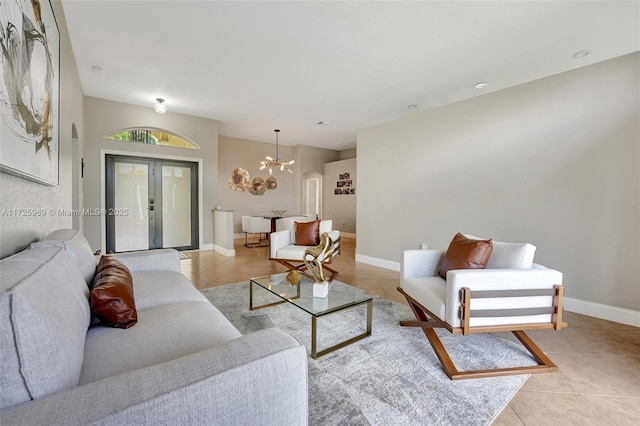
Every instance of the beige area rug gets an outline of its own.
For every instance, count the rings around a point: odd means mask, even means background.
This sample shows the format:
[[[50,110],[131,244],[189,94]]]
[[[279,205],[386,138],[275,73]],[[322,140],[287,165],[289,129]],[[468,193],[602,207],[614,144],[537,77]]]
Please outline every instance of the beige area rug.
[[[400,327],[397,321],[413,318],[408,306],[380,298],[375,298],[373,314],[373,335],[317,359],[308,358],[310,425],[487,425],[492,422],[527,379],[526,375],[467,380],[453,382],[445,374],[421,329]],[[278,327],[297,337],[305,346],[309,354],[311,320],[310,315],[290,304],[286,303],[255,311],[248,310],[248,281],[207,289],[201,292],[244,334],[270,327]],[[536,364],[532,357],[518,343],[490,334],[455,336],[438,329],[438,334],[460,370]],[[365,306],[322,317],[318,321],[318,350],[363,332],[365,328]],[[258,304],[278,300],[274,295],[257,290]],[[335,281],[332,285],[344,285]]]

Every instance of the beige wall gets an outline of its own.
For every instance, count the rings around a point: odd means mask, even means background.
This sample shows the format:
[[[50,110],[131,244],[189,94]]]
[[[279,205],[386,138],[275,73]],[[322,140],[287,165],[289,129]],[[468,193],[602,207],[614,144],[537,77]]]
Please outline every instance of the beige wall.
[[[60,79],[59,130],[59,186],[47,186],[0,172],[0,209],[44,209],[45,211],[72,208],[72,126],[75,125],[78,137],[79,150],[81,154],[84,135],[83,114],[83,94],[70,43],[65,20],[60,2],[53,0],[52,4],[60,32]],[[3,215],[0,219],[0,257],[5,257],[27,247],[30,243],[39,239],[55,229],[72,227],[72,217],[47,213],[47,215],[38,217]]]
[[[422,242],[445,250],[456,231],[460,231],[504,241],[527,241],[537,245],[536,262],[563,271],[567,297],[640,312],[640,84],[639,80],[640,54],[636,53],[447,106],[417,113],[405,118],[371,127],[358,133],[357,254],[362,256],[397,262],[403,249],[418,248]]]
[[[101,161],[101,150],[126,152],[138,155],[178,157],[202,161],[202,173],[203,177],[202,188],[203,201],[202,206],[203,238],[200,245],[213,245],[213,213],[218,195],[218,121],[174,113],[156,114],[151,105],[147,108],[85,96],[85,115],[86,131],[85,155],[84,205],[87,210],[104,207],[101,195],[103,172]],[[165,129],[186,137],[201,146],[199,150],[116,141],[105,140],[104,136],[127,127],[149,127]],[[101,217],[87,215],[84,219],[85,236],[94,250],[104,249],[105,243],[103,239],[104,225]]]
[[[348,149],[339,151],[338,154],[338,160],[344,160],[349,159],[356,158],[357,154],[357,152],[356,148],[351,148],[353,149]]]
[[[268,170],[259,170],[260,163],[267,155],[275,157],[275,143],[267,143],[224,136],[219,136],[218,152],[219,156],[218,185],[218,205],[227,210],[234,210],[234,234],[242,233],[241,219],[242,215],[271,214],[271,210],[288,210],[287,214],[295,214],[299,213],[292,205],[292,194],[293,182],[298,175],[298,168],[295,163],[292,167],[294,174],[277,170],[273,172],[278,184],[278,188],[274,190],[268,190],[263,196],[251,195],[248,191],[242,192],[234,191],[229,187],[228,180],[234,169],[239,167],[247,170],[252,178],[261,176],[265,181],[269,176]],[[282,160],[293,160],[292,148],[287,146],[279,146],[279,155]]]

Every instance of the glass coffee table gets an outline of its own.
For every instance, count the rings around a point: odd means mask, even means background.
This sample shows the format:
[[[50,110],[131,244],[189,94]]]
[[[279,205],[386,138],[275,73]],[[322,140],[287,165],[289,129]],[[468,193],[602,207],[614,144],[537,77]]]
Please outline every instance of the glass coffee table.
[[[286,281],[287,273],[284,273],[250,279],[249,307],[251,311],[287,302],[306,312],[311,315],[311,355],[314,359],[362,339],[371,335],[372,329],[372,319],[373,297],[362,290],[336,280],[330,284],[329,295],[325,298],[313,298],[313,281],[305,278],[297,285],[292,285]],[[322,350],[317,351],[317,321],[319,317],[341,311],[361,305],[367,304],[366,331],[361,334]],[[254,306],[254,286],[260,287],[283,300],[258,306]]]

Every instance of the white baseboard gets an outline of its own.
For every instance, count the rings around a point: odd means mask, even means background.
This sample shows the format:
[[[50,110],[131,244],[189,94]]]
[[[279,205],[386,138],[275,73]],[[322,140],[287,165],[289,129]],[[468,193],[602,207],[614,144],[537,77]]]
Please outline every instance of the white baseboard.
[[[372,257],[359,254],[356,254],[356,262],[359,262],[379,267],[396,271],[400,271],[400,263]]]
[[[235,255],[235,249],[228,249],[215,245],[214,244],[213,250],[228,257],[234,257]]]
[[[572,298],[566,297],[564,299],[564,306],[565,310],[602,319],[639,327],[640,327],[640,312],[627,309]]]
[[[208,243],[210,244],[202,244],[199,249],[200,250],[213,250],[214,248],[214,244],[212,243]]]

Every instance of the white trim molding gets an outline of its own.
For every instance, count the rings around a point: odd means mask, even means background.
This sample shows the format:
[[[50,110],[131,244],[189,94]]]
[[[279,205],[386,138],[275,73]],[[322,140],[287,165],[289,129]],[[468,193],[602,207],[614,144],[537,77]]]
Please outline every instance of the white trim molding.
[[[236,249],[227,249],[217,245],[213,245],[213,250],[225,256],[229,257],[233,257],[236,255],[235,250]]]
[[[583,300],[566,297],[564,299],[564,306],[565,310],[572,312],[607,320],[625,324],[633,326],[640,327],[640,312],[623,308],[616,307]]]
[[[214,250],[214,244],[212,243],[209,243],[205,244],[201,244],[199,250],[205,251],[209,251]]]
[[[359,254],[356,254],[356,262],[363,263],[396,271],[400,271],[400,263],[382,259],[372,257]]]

